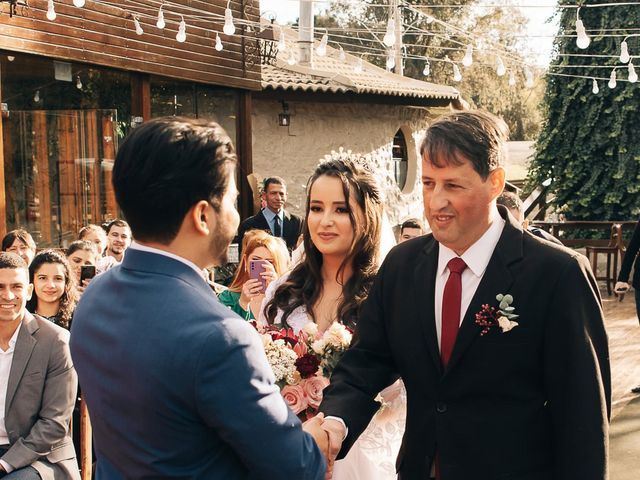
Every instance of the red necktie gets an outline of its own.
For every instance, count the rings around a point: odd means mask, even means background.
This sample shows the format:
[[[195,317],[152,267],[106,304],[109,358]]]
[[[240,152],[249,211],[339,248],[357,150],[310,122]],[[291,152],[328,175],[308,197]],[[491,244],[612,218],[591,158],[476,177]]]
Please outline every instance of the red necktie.
[[[444,288],[442,304],[441,356],[443,366],[446,368],[452,352],[460,325],[461,297],[462,290],[461,281],[461,274],[468,267],[461,258],[457,257],[450,260],[447,265],[450,273]]]

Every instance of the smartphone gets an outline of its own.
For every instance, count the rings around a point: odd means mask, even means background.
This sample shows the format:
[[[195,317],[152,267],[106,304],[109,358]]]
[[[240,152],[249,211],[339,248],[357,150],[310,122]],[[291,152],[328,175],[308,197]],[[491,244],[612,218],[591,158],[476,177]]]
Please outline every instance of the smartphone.
[[[249,265],[249,270],[250,278],[260,280],[262,285],[262,294],[266,289],[266,279],[261,276],[261,273],[265,271],[265,264],[269,263],[268,260],[250,260]]]
[[[96,274],[96,269],[95,265],[82,265],[81,267],[80,280],[81,285],[85,279],[92,279]]]

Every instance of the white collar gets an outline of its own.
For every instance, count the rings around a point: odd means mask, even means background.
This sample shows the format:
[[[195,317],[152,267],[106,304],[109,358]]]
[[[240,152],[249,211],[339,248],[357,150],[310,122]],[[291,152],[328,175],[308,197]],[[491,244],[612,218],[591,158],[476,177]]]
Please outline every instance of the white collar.
[[[492,256],[503,230],[506,221],[500,215],[498,209],[494,207],[491,212],[490,220],[491,224],[484,234],[460,256],[464,261],[473,274],[480,278],[484,273]],[[454,258],[459,257],[454,251],[440,243],[439,247],[438,268],[437,275],[443,275],[449,261]]]
[[[135,250],[160,255],[171,258],[184,264],[188,266],[197,272],[200,277],[204,276],[203,270],[199,268],[196,264],[185,258],[163,250],[138,243],[133,240],[129,247]]]

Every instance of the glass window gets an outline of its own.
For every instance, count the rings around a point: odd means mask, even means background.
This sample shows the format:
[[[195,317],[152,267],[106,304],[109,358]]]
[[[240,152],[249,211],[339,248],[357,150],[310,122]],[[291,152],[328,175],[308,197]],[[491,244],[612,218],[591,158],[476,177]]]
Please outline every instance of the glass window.
[[[408,154],[407,143],[404,134],[400,128],[395,135],[394,138],[392,150],[394,177],[397,184],[400,190],[403,190],[406,184],[408,168]]]

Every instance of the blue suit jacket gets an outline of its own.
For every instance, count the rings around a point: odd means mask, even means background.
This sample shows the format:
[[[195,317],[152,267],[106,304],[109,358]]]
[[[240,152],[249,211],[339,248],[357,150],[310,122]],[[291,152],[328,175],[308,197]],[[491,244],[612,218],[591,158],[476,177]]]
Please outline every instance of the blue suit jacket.
[[[266,479],[322,479],[325,471],[324,460],[311,436],[302,431],[299,420],[288,408],[280,395],[264,353],[260,338],[252,327],[218,302],[207,283],[192,268],[181,262],[161,255],[130,249],[122,264],[95,278],[85,292],[75,312],[71,338],[72,355],[91,416],[97,457],[97,479]]]

